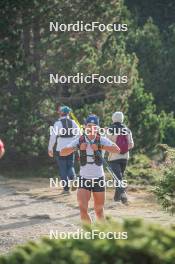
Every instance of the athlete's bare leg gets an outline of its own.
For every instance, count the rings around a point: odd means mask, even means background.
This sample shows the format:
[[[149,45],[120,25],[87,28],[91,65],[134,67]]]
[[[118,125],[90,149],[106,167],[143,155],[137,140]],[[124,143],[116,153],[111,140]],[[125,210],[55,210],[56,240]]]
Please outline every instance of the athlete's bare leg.
[[[82,220],[83,222],[90,223],[91,225],[91,220],[88,213],[88,204],[91,197],[91,192],[85,189],[81,188],[79,190],[78,188],[77,194],[77,198],[80,210],[81,221]]]
[[[94,208],[97,220],[99,221],[103,221],[104,219],[104,210],[105,196],[105,192],[93,192],[94,204]]]

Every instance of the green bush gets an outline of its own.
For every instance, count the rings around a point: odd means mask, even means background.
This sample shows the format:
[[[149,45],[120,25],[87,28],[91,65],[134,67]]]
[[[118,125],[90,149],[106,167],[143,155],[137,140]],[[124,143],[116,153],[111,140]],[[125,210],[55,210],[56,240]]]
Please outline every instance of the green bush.
[[[157,185],[155,189],[155,193],[157,197],[163,208],[173,214],[175,213],[175,166],[170,166],[170,168],[168,168],[164,171],[164,175],[163,177]]]
[[[153,149],[159,143],[157,142],[162,142],[164,134],[164,122],[165,118],[162,118],[162,114],[157,114],[157,109],[154,103],[154,99],[151,93],[145,92],[144,86],[142,81],[138,81],[134,86],[133,91],[131,95],[128,99],[128,109],[127,114],[130,124],[129,126],[133,134],[135,141],[135,150],[142,151],[149,151]]]
[[[86,231],[91,232],[92,229],[98,229],[98,232],[115,232],[118,234],[122,232],[127,232],[128,239],[100,239],[96,237],[95,239],[77,239],[51,240],[45,237],[40,243],[31,242],[24,246],[19,247],[8,256],[2,256],[0,259],[0,264],[36,264],[40,263],[45,264],[68,264],[66,263],[75,264],[95,264],[100,263],[107,264],[134,264],[138,263],[147,264],[158,264],[162,263],[166,264],[170,264],[174,263],[175,255],[174,247],[175,243],[175,227],[164,228],[156,225],[146,224],[139,220],[123,220],[125,221],[121,224],[109,220],[103,227],[99,225],[91,228],[89,226]]]
[[[161,144],[157,146],[154,158],[157,158],[161,164],[162,177],[160,179],[156,184],[156,188],[154,189],[154,193],[155,193],[158,199],[158,200],[163,208],[172,214],[174,214],[175,210],[175,149],[168,146],[169,145],[163,144]]]
[[[135,154],[131,160],[131,164],[127,167],[126,174],[128,182],[128,183],[137,184],[142,184],[146,185],[155,184],[156,181],[160,178],[160,174],[161,172],[159,168],[153,166],[153,161],[147,156],[143,154]]]
[[[170,146],[175,147],[175,139],[174,141],[175,135],[175,121],[174,114],[167,114],[163,113],[165,122],[164,136],[163,143],[164,143]]]

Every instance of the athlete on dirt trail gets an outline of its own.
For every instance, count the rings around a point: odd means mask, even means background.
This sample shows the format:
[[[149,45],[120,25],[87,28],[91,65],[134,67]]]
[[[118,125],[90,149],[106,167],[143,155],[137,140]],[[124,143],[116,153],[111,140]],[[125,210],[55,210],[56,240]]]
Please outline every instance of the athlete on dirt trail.
[[[0,160],[2,158],[5,152],[5,149],[4,144],[0,138]]]
[[[93,194],[94,204],[94,208],[97,220],[104,220],[104,210],[105,194],[104,177],[105,177],[101,158],[97,154],[98,151],[103,152],[105,151],[115,153],[119,153],[120,150],[117,145],[105,137],[98,135],[99,118],[95,115],[89,115],[85,122],[85,133],[71,143],[65,148],[61,151],[60,155],[66,156],[71,154],[78,149],[80,153],[80,170],[79,187],[77,193],[77,198],[80,210],[81,220],[90,224],[91,220],[88,214],[88,204],[91,197],[91,193]]]
[[[56,143],[56,159],[61,179],[64,183],[64,189],[62,193],[63,194],[69,194],[69,189],[68,180],[73,180],[75,176],[74,163],[74,154],[72,153],[66,157],[60,156],[60,151],[64,148],[76,138],[76,136],[80,134],[80,131],[78,125],[69,116],[70,111],[71,113],[71,109],[67,106],[63,106],[58,109],[58,111],[60,118],[55,122],[54,126],[54,130],[50,136],[50,138],[48,148],[48,155],[53,158],[53,149]]]
[[[108,157],[108,160],[112,169],[116,175],[119,180],[123,180],[125,170],[129,159],[129,150],[130,150],[134,147],[134,143],[131,130],[126,127],[123,123],[124,119],[124,116],[122,112],[116,112],[112,115],[112,119],[113,123],[109,128],[110,134],[109,132],[108,138],[114,142],[118,145],[120,149],[120,153],[110,153]],[[121,203],[127,204],[128,201],[126,193],[125,188],[118,186],[120,187],[116,187],[115,191],[114,200],[118,202],[123,202]]]

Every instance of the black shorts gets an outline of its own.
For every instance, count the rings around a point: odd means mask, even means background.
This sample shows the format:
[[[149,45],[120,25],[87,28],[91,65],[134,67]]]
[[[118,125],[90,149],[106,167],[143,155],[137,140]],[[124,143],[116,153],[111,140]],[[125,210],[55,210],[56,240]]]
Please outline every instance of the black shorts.
[[[104,177],[101,177],[97,179],[86,179],[82,177],[79,177],[79,184],[78,188],[82,188],[87,190],[91,192],[104,192],[105,190],[105,181]]]

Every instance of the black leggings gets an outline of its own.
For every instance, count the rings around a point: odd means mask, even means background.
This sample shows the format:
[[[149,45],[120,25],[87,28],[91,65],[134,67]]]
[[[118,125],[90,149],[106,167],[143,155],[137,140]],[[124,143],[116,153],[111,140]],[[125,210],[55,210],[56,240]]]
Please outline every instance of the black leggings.
[[[127,161],[126,159],[121,159],[112,161],[109,162],[112,169],[115,174],[119,180],[123,180],[125,169],[126,169]],[[117,190],[121,189],[120,190],[122,193],[124,190],[124,188],[122,187],[117,187]]]

